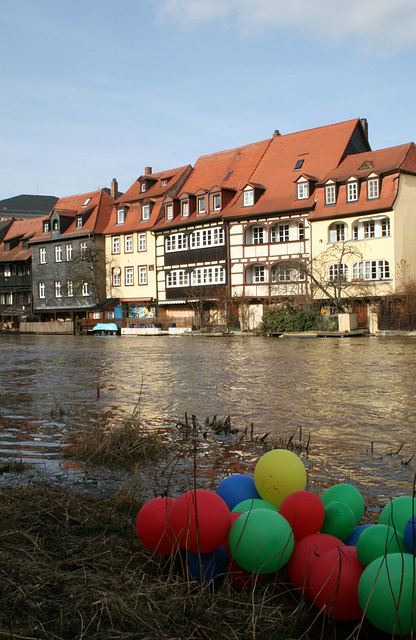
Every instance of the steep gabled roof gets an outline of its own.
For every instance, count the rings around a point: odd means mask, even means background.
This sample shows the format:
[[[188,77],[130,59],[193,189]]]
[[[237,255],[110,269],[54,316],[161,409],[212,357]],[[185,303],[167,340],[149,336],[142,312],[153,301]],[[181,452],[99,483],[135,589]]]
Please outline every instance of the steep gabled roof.
[[[156,173],[150,173],[139,177],[127,191],[119,198],[115,202],[116,205],[129,203],[147,198],[156,198],[160,197],[170,190],[175,183],[190,169],[190,165],[185,165],[185,166]],[[141,191],[141,183],[146,180],[151,182],[151,186],[144,192]],[[163,180],[168,180],[167,185],[162,184]]]
[[[22,220],[14,220],[0,245],[0,262],[24,261],[31,257],[31,248],[23,249],[21,242],[24,240],[29,241],[42,227],[42,222],[43,218],[39,217]],[[13,248],[9,251],[5,251],[5,243],[16,241],[18,242],[17,246]]]
[[[380,212],[391,210],[397,196],[400,172],[416,175],[416,145],[412,142],[403,145],[379,150],[366,152],[346,157],[338,167],[328,172],[320,183],[321,188],[316,190],[316,208],[309,216],[309,220],[329,219],[356,215],[361,213]],[[375,199],[367,199],[366,179],[373,174],[380,177],[380,188],[379,197]],[[346,202],[346,183],[351,177],[363,183],[358,191],[358,200],[354,202]],[[325,206],[325,194],[324,185],[331,180],[338,188],[336,205],[330,206]]]
[[[313,178],[313,180],[319,179],[338,166],[346,153],[353,149],[365,150],[369,148],[368,142],[365,136],[359,118],[348,121],[286,135],[274,135],[265,154],[250,178],[250,183],[259,183],[265,186],[265,191],[253,206],[243,208],[241,198],[236,198],[224,213],[225,218],[248,217],[276,212],[285,212],[310,211],[314,206],[315,195],[312,191],[309,199],[297,200],[295,182],[302,174]],[[354,145],[350,142],[354,139]]]

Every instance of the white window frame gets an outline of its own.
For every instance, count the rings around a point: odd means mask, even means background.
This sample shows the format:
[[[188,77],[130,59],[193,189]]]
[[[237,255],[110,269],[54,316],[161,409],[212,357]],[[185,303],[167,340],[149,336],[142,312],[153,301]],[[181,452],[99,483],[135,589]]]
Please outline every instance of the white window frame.
[[[150,218],[150,205],[148,204],[146,205],[142,205],[142,220],[144,221],[148,221]]]
[[[363,235],[364,239],[372,239],[376,237],[376,222],[373,218],[372,220],[364,221],[363,224]]]
[[[216,211],[220,211],[221,209],[221,194],[214,194],[213,197],[213,210]]]
[[[191,285],[196,286],[203,285],[201,286],[216,284],[225,284],[225,269],[219,265],[215,265],[217,266],[198,267],[193,270],[191,274]]]
[[[345,263],[334,263],[329,266],[328,275],[328,280],[331,282],[348,282],[348,265]]]
[[[255,205],[254,204],[254,190],[255,189],[251,188],[249,189],[245,189],[243,192],[243,207],[247,207]]]
[[[90,295],[88,286],[88,282],[83,282],[82,285],[82,296],[84,296],[85,297]]]
[[[173,270],[168,273],[166,279],[166,287],[169,288],[187,286],[189,286],[189,273],[183,269],[179,269],[177,270]]]
[[[206,247],[216,246],[220,246],[224,245],[225,241],[224,231],[223,227],[207,227],[202,229],[198,229],[192,232],[190,236],[190,249],[196,249]]]
[[[390,218],[386,216],[381,221],[381,235],[382,237],[386,237],[390,236]]]
[[[299,222],[297,226],[298,236],[298,240],[303,241],[305,238],[305,227],[304,222]]]
[[[332,185],[326,185],[325,188],[325,204],[326,206],[335,205],[336,203],[336,189],[335,185],[331,184]]]
[[[141,190],[142,194],[144,192],[146,192],[146,185],[143,181],[143,183],[141,183]]]
[[[73,245],[71,244],[66,244],[65,250],[66,254],[66,261],[70,262],[73,258]]]
[[[120,267],[116,267],[112,269],[112,286],[116,287],[121,286],[121,269]]]
[[[147,285],[148,283],[147,270],[147,266],[139,266],[138,269],[138,284],[141,285]]]
[[[146,237],[146,233],[138,233],[137,237],[138,247],[138,251],[141,252],[146,251],[147,245]]]
[[[267,282],[267,274],[265,265],[255,265],[252,267],[252,275],[253,283],[258,284]]]
[[[289,223],[282,223],[275,225],[276,242],[283,243],[289,242],[290,238],[290,227]]]
[[[47,263],[46,258],[46,248],[41,247],[39,251],[39,260],[40,264],[45,264]]]
[[[120,254],[120,236],[113,236],[112,239],[112,254]]]
[[[39,298],[41,299],[45,299],[46,297],[46,290],[45,283],[43,282],[39,282]]]
[[[123,208],[117,210],[117,225],[123,225],[125,221],[125,209]]]
[[[131,234],[125,236],[124,251],[126,253],[133,253],[133,235]]]
[[[59,298],[62,297],[62,285],[61,281],[55,281],[54,285],[55,291],[55,298]]]
[[[56,247],[55,245],[55,262],[62,262],[63,260],[63,254],[62,247],[61,245],[57,245]]]
[[[124,268],[124,280],[125,286],[134,286],[134,267],[129,266]]]
[[[198,213],[201,214],[206,212],[205,197],[206,196],[200,196],[202,197],[198,197],[197,204],[198,202]]]
[[[189,201],[187,200],[185,201],[183,201],[181,207],[181,213],[182,217],[189,217]]]
[[[76,227],[77,229],[82,228],[83,224],[83,221],[82,216],[77,216],[76,219]]]
[[[354,202],[358,201],[358,181],[352,181],[347,183],[347,202]]]
[[[166,215],[166,219],[168,220],[172,220],[174,216],[173,215],[173,203],[167,203],[165,207]]]
[[[308,181],[301,181],[297,183],[297,199],[300,200],[308,199],[309,197],[309,185]]]
[[[175,233],[170,235],[166,237],[165,246],[167,253],[185,250],[189,249],[188,248],[188,236],[184,233]]]
[[[367,182],[367,196],[369,200],[376,199],[380,198],[379,197],[379,179],[377,178],[369,178]]]
[[[67,281],[67,297],[73,297],[73,282],[71,281]]]
[[[382,280],[391,280],[391,274],[389,261],[385,260],[369,260],[367,261],[361,261],[353,264],[353,280],[377,281]]]
[[[87,251],[88,247],[88,245],[87,241],[84,241],[80,242],[80,256],[84,256]]]

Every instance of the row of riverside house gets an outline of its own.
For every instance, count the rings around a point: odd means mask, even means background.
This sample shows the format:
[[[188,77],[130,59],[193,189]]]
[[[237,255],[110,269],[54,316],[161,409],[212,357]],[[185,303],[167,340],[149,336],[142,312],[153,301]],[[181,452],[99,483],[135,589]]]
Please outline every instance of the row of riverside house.
[[[12,272],[30,282],[30,289],[25,294],[25,306],[41,320],[80,321],[85,330],[99,321],[112,320],[126,331],[135,332],[137,327],[220,327],[251,329],[260,325],[265,305],[291,300],[298,306],[314,299],[318,312],[329,314],[343,310],[357,312],[360,326],[368,326],[368,312],[380,300],[400,292],[404,276],[416,281],[416,146],[412,143],[373,152],[369,146],[366,119],[353,120],[286,135],[275,131],[271,139],[200,157],[195,164],[153,174],[150,166],[120,197],[115,179],[110,189],[59,199],[48,216],[40,220],[16,221],[4,230],[0,247],[1,307],[3,321],[7,304],[4,278]]]

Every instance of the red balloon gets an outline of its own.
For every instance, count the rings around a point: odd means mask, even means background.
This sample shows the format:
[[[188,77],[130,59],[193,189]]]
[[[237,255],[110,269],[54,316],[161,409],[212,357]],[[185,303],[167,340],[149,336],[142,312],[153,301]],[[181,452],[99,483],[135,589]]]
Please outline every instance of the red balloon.
[[[316,562],[311,572],[310,579],[310,589],[315,603],[321,610],[324,606],[326,615],[340,621],[352,621],[362,617],[362,611],[358,597],[358,586],[364,567],[358,559],[356,548],[351,546],[345,546],[341,548],[331,550]]]
[[[222,545],[227,540],[231,525],[231,516],[229,508],[223,499],[215,493],[211,491],[199,489],[186,492],[177,499],[169,515],[170,523],[176,538],[177,546],[195,552],[205,553],[213,551]]]
[[[296,542],[305,537],[316,533],[320,530],[324,522],[325,516],[325,507],[320,497],[313,493],[308,491],[297,491],[285,497],[279,509],[279,513],[288,521],[292,528]]]
[[[169,514],[175,502],[174,498],[165,498],[159,497],[149,501],[140,509],[136,519],[136,529],[138,537],[144,546],[151,551],[163,554],[168,554],[172,552],[174,541],[174,536],[169,521]]]
[[[238,591],[246,591],[250,590],[257,585],[264,579],[264,575],[250,573],[239,566],[235,561],[236,560],[231,560],[228,569],[228,573],[231,579],[231,586]]]
[[[341,540],[328,534],[322,534],[318,533],[306,537],[295,544],[293,553],[287,565],[289,579],[295,590],[309,600],[313,600],[313,596],[310,589],[310,578],[312,570],[317,561],[330,551],[345,546]]]

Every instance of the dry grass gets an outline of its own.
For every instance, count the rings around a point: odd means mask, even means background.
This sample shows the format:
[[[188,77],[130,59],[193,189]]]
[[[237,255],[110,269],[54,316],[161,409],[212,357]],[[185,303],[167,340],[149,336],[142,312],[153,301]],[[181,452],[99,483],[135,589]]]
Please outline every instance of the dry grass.
[[[181,555],[174,557],[153,556],[141,546],[135,533],[134,520],[139,507],[136,501],[120,500],[120,496],[110,501],[96,501],[85,496],[31,487],[0,489],[0,637],[12,640],[30,639],[55,640],[125,640],[130,639],[163,640],[240,640],[330,638],[356,637],[353,626],[338,625],[336,634],[333,625],[306,606],[286,588],[284,576],[281,581],[275,577],[263,583],[253,592],[241,593],[232,590],[227,581],[216,592],[209,586],[190,581]],[[359,639],[375,638],[374,631],[368,632],[363,628]]]

